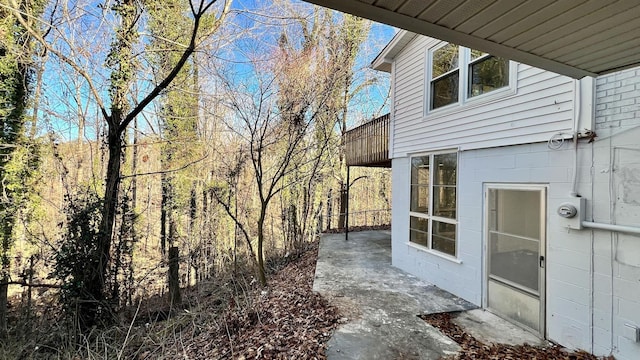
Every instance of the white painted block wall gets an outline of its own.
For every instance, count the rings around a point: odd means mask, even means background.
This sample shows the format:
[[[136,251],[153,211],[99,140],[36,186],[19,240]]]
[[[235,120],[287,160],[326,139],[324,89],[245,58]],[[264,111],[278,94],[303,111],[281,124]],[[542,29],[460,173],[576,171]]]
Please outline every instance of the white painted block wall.
[[[471,234],[466,233],[468,229],[459,229],[461,241],[466,241],[464,246],[459,246],[459,260],[463,263],[458,263],[426,251],[420,247],[409,243],[409,175],[410,171],[409,158],[397,158],[392,160],[392,209],[394,209],[392,217],[392,264],[404,270],[430,282],[477,305],[481,304],[481,258],[480,247],[481,233],[472,233],[478,230],[473,228]],[[465,212],[459,207],[460,216],[463,220]],[[477,201],[481,202],[481,194],[476,194]],[[468,223],[476,221],[469,218]]]
[[[594,144],[593,169],[594,177],[590,219],[597,222],[622,224],[640,227],[640,69],[636,68],[601,77],[596,80],[596,130],[598,137]],[[618,359],[640,359],[640,345],[629,339],[625,324],[640,326],[640,236],[604,231],[594,231],[593,262],[593,334],[594,352],[598,354],[612,353]]]
[[[568,140],[560,151],[549,150],[546,143],[528,144],[461,152],[459,156],[458,219],[459,264],[408,244],[409,212],[409,157],[393,159],[393,222],[392,233],[393,264],[477,305],[482,306],[484,269],[483,261],[484,183],[529,183],[548,184],[547,209],[547,327],[549,339],[571,348],[583,349],[599,355],[615,355],[617,359],[640,359],[640,345],[625,336],[625,324],[640,326],[640,237],[597,230],[566,230],[555,211],[561,203],[571,199],[573,155],[572,143]],[[587,199],[587,220],[608,223],[614,220],[618,224],[640,226],[640,128],[629,128],[625,131],[591,144],[581,143],[578,154],[578,193]]]
[[[548,184],[547,207],[547,305],[549,338],[571,347],[590,349],[590,235],[585,232],[569,232],[563,228],[555,211],[559,205],[569,199],[572,188],[572,168],[574,152],[571,143],[567,142],[560,151],[549,150],[546,143],[528,144],[459,152],[458,215],[458,259],[461,263],[454,262],[408,244],[409,211],[405,210],[394,212],[392,232],[394,265],[414,274],[477,305],[482,306],[484,270],[483,256],[484,250],[484,183],[495,183]],[[409,158],[398,158],[393,160],[393,209],[408,209],[409,190]],[[579,189],[590,189],[589,168],[579,167],[578,171],[588,175],[579,182]],[[590,150],[587,146],[580,155],[590,157]]]

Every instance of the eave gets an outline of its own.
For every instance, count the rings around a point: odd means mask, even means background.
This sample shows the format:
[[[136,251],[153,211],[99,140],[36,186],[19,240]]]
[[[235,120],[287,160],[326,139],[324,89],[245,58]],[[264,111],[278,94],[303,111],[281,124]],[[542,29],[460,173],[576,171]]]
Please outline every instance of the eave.
[[[305,1],[394,26],[416,34],[420,34],[479,50],[575,78],[601,75],[640,65],[640,3],[634,0],[604,1],[573,0],[569,1],[535,0],[313,0]],[[388,56],[372,64],[387,72],[385,62],[389,62]]]

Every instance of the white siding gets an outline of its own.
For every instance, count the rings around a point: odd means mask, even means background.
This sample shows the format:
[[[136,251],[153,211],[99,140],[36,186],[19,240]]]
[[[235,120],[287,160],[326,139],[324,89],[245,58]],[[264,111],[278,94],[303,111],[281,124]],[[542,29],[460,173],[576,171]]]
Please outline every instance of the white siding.
[[[427,50],[440,42],[430,38],[418,36],[406,46],[394,61],[394,101],[393,156],[398,157],[426,149],[437,149],[458,147],[462,150],[545,141],[555,134],[561,132],[568,134],[572,132],[574,117],[574,92],[575,82],[570,78],[521,64],[517,64],[516,78],[513,82],[516,88],[497,97],[490,93],[484,98],[472,99],[463,105],[431,113],[425,116],[425,94]]]
[[[482,306],[484,270],[484,207],[483,184],[490,182],[547,184],[547,248],[546,317],[548,338],[568,347],[583,349],[599,355],[613,354],[617,359],[640,359],[640,344],[631,340],[628,326],[640,326],[640,236],[597,230],[567,230],[555,212],[561,203],[576,200],[571,198],[574,158],[572,142],[567,140],[560,151],[550,150],[545,142],[553,135],[562,132],[572,134],[576,113],[581,113],[578,129],[592,128],[592,95],[595,100],[595,130],[598,136],[592,144],[582,139],[578,148],[577,191],[587,200],[586,220],[640,227],[640,77],[640,67],[597,78],[594,94],[588,88],[588,82],[583,82],[582,92],[576,92],[576,83],[569,78],[519,64],[516,91],[505,97],[469,104],[452,111],[424,116],[426,50],[438,43],[432,39],[417,36],[394,60],[394,97],[392,137],[393,216],[392,221],[393,264],[477,305]],[[458,195],[458,263],[409,244],[409,156],[434,150],[460,148]],[[581,110],[575,110],[579,96]]]

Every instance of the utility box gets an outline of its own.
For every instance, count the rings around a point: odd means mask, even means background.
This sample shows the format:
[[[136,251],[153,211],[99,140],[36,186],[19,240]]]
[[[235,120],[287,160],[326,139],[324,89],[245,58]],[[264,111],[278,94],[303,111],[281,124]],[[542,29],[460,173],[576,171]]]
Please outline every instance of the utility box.
[[[577,198],[571,198],[564,202],[559,205],[557,209],[557,215],[561,218],[560,222],[563,227],[570,229],[580,230],[583,229],[582,222],[585,218],[586,204],[586,199],[579,197],[581,198],[575,197]]]

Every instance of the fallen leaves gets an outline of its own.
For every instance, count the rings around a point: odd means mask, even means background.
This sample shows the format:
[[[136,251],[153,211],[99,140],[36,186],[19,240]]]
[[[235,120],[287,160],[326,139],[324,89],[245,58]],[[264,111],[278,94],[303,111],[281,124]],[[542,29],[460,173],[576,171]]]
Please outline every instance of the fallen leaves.
[[[175,354],[185,355],[191,359],[325,359],[325,347],[339,319],[336,309],[320,296],[312,291],[313,280],[317,255],[317,243],[315,243],[299,257],[271,276],[268,289],[254,288],[242,304],[228,308],[208,331],[201,333],[183,345],[183,351]]]
[[[337,324],[349,321],[339,315],[337,309],[312,290],[318,246],[317,241],[298,257],[294,256],[288,257],[280,270],[269,278],[269,288],[265,289],[248,283],[244,286],[230,284],[242,289],[243,296],[223,301],[212,296],[201,308],[215,313],[205,317],[202,310],[198,313],[186,313],[174,321],[184,325],[174,324],[173,343],[159,342],[151,350],[138,352],[137,359],[172,359],[176,358],[199,359],[326,359],[325,347]],[[452,314],[444,313],[424,316],[425,320],[462,346],[462,351],[446,359],[481,359],[594,360],[599,358],[582,351],[572,352],[554,344],[547,347],[536,347],[529,345],[514,346],[498,344],[486,344],[479,341],[451,321]]]
[[[453,315],[450,313],[440,313],[420,316],[429,324],[437,328],[444,334],[455,341],[461,346],[462,350],[449,359],[467,359],[471,360],[480,359],[498,359],[513,360],[526,359],[549,360],[614,360],[613,356],[600,358],[583,351],[572,352],[556,344],[552,344],[547,347],[538,347],[527,344],[515,346],[502,344],[486,344],[476,339],[465,331],[451,320]]]

